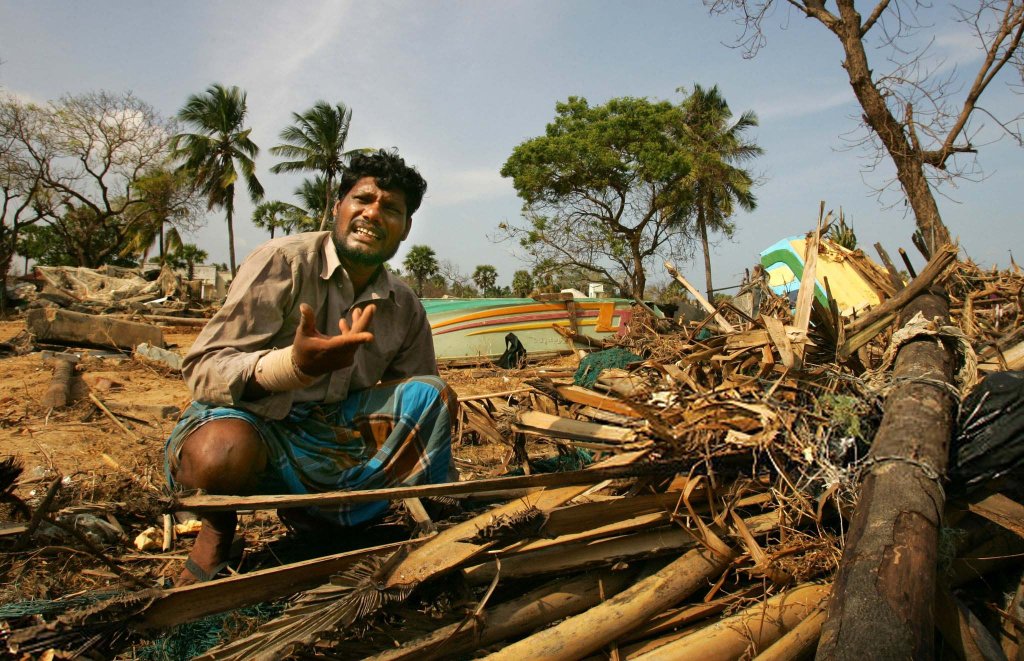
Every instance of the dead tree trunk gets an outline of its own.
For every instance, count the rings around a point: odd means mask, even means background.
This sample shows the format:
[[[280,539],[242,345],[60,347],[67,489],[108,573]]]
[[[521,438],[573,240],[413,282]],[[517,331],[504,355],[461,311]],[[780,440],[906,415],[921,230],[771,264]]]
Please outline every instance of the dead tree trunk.
[[[817,659],[933,658],[937,537],[945,499],[940,483],[947,466],[953,416],[953,397],[944,384],[950,383],[953,361],[951,352],[933,338],[916,338],[900,348],[893,373],[898,381],[886,400],[885,413],[869,454],[871,464],[865,476],[829,604],[827,619],[817,651]],[[948,319],[948,302],[935,294],[922,294],[904,308],[903,323],[920,310],[926,318]]]

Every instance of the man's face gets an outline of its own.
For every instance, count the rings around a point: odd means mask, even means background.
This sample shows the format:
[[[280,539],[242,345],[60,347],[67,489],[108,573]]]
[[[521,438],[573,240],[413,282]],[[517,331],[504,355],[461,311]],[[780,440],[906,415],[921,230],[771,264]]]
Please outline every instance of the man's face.
[[[394,256],[401,242],[407,237],[411,227],[411,219],[407,216],[404,192],[380,189],[374,177],[363,177],[352,188],[334,207],[335,223],[333,239],[342,263],[366,266],[379,266]]]

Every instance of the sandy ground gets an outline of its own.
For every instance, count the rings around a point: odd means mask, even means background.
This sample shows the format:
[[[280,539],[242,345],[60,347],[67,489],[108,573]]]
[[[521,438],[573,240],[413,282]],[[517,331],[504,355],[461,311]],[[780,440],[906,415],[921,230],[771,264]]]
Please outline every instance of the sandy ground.
[[[191,399],[182,378],[159,365],[123,356],[86,358],[77,366],[69,406],[60,410],[47,410],[41,403],[51,380],[52,362],[37,351],[25,355],[0,358],[0,456],[15,455],[24,465],[23,486],[60,474],[76,480],[101,480],[118,466],[137,476],[150,479],[154,485],[162,485],[162,447],[174,423],[174,418],[133,421],[118,415],[127,432],[105,416],[90,398],[90,393],[105,403],[186,407]],[[518,388],[524,379],[537,374],[535,369],[509,371],[480,367],[442,370],[442,374],[460,396],[501,392]],[[165,341],[171,350],[183,355],[194,341],[199,329],[188,327],[164,328]],[[491,464],[504,449],[468,446],[456,449],[456,457],[477,464]],[[9,341],[24,330],[23,320],[0,321],[0,342]],[[575,368],[575,357],[570,356],[545,364],[544,368]]]

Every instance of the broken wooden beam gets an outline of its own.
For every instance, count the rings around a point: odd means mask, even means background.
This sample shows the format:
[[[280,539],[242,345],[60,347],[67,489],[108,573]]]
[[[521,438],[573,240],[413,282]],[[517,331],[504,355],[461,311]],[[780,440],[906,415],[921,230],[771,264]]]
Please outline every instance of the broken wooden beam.
[[[859,318],[846,325],[844,332],[847,339],[840,348],[839,355],[843,358],[849,357],[861,346],[867,343],[880,331],[889,326],[901,309],[923,292],[936,283],[937,280],[955,260],[957,252],[956,247],[948,245],[940,249],[928,263],[919,276],[915,278],[891,298],[878,305]]]
[[[664,265],[668,273],[678,282],[683,285],[705,310],[712,314],[715,320],[724,332],[731,333],[736,330],[701,293],[679,273],[675,266],[670,262],[666,261]]]
[[[898,381],[886,399],[883,419],[871,447],[867,469],[845,547],[817,654],[818,659],[927,658],[933,657],[937,543],[945,498],[941,484],[947,467],[953,420],[953,399],[949,386],[953,369],[952,352],[932,337],[919,336],[900,347],[892,374]],[[905,322],[919,312],[929,319],[948,319],[948,302],[935,294],[921,294],[908,305],[901,316]]]
[[[92,315],[57,309],[30,309],[26,319],[26,327],[37,341],[120,349],[131,349],[140,343],[147,343],[153,346],[165,347],[162,331],[159,327],[147,324],[133,322],[102,315]]]
[[[612,445],[624,445],[637,441],[637,433],[633,430],[615,426],[566,418],[536,411],[526,411],[520,414],[518,423],[514,425],[515,430],[527,434],[585,442],[591,442]]]
[[[180,498],[175,505],[176,509],[201,512],[247,509],[274,509],[292,507],[327,506],[348,503],[360,503],[387,500],[397,500],[412,497],[449,496],[531,487],[548,487],[598,483],[603,480],[650,475],[667,475],[688,470],[687,465],[693,466],[704,462],[700,457],[690,462],[672,462],[660,464],[621,465],[589,468],[584,470],[475,480],[472,481],[357,491],[336,491],[313,494],[292,494],[245,496],[199,495]],[[716,466],[720,475],[726,467]]]

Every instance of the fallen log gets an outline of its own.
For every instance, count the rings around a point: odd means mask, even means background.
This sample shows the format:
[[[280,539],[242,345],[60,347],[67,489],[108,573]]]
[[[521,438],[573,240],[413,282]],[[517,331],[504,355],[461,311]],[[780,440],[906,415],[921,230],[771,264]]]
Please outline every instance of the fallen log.
[[[948,387],[954,366],[951,352],[933,338],[918,337],[899,348],[893,375],[898,381],[886,399],[884,417],[871,447],[868,465],[837,576],[816,658],[822,659],[905,658],[929,658],[933,657],[937,542],[945,497],[940,483],[946,471],[953,420],[953,398]],[[927,319],[948,318],[947,302],[935,294],[921,294],[907,306],[901,318],[906,321],[920,311]]]
[[[131,349],[139,344],[145,343],[162,348],[164,344],[162,330],[156,326],[112,318],[108,316],[86,314],[56,309],[31,309],[27,315],[26,326],[37,341],[46,341],[61,344],[92,346],[119,349]]]
[[[75,365],[78,361],[78,357],[73,354],[53,354],[54,366],[52,378],[47,390],[42,399],[43,408],[61,408],[67,405],[70,394],[72,378],[74,374]]]

